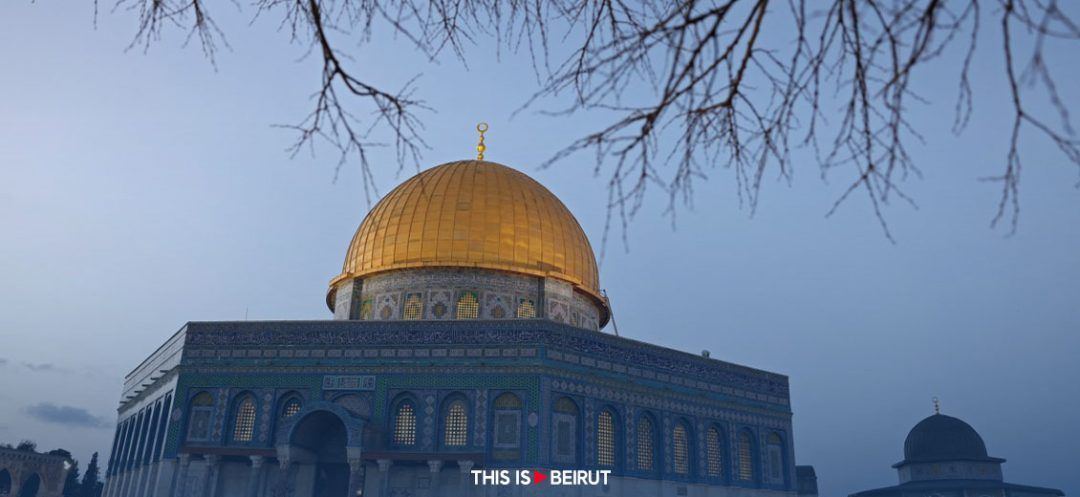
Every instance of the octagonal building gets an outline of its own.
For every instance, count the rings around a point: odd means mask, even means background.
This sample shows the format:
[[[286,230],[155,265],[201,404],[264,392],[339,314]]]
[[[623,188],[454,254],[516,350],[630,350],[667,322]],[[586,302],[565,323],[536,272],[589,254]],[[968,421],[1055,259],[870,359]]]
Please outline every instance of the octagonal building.
[[[527,175],[498,163],[473,160],[448,163],[423,171],[392,190],[367,214],[347,249],[342,272],[330,281],[326,299],[333,320],[189,322],[126,376],[107,476],[106,497],[205,497],[486,496],[547,495],[602,496],[796,496],[797,485],[787,377],[605,333],[611,314],[588,238],[572,214],[555,195]],[[472,470],[610,470],[607,485],[476,485]]]

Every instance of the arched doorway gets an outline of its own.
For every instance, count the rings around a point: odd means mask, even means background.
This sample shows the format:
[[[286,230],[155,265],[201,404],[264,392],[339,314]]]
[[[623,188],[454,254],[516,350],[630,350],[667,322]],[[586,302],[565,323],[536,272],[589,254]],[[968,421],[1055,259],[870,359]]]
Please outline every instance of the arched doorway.
[[[310,495],[312,497],[345,497],[348,491],[349,475],[346,447],[348,437],[345,425],[337,415],[327,411],[316,411],[309,414],[299,421],[294,430],[289,445],[306,455],[305,460],[297,462],[306,467],[311,493],[305,491],[306,484],[297,481],[296,496]]]
[[[40,476],[35,472],[22,483],[18,497],[36,497],[41,483]]]
[[[5,496],[10,495],[11,490],[12,486],[12,478],[10,472],[6,469],[0,469],[0,496]]]

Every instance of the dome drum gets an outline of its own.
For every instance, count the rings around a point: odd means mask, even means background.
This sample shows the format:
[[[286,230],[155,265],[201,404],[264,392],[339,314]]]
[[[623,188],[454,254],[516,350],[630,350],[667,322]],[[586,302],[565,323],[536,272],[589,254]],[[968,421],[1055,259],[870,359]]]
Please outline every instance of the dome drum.
[[[598,331],[602,310],[590,296],[574,289],[572,285],[556,278],[542,278],[514,273],[484,269],[452,268],[422,268],[381,273],[340,283],[328,298],[335,311],[335,319],[379,320],[529,319],[540,318]]]

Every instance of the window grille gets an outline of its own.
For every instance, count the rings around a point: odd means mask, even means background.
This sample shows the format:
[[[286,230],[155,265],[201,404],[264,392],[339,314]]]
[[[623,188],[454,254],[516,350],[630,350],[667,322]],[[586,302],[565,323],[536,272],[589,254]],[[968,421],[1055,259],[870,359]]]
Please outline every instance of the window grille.
[[[393,440],[395,445],[402,446],[411,446],[415,444],[416,438],[416,415],[413,406],[410,402],[404,402],[399,405],[395,420],[394,435]]]
[[[282,417],[287,419],[298,414],[301,409],[301,402],[297,398],[292,398],[286,402],[282,412]]]
[[[615,439],[614,418],[612,414],[609,410],[603,410],[598,417],[597,440],[597,462],[599,466],[608,467],[613,467],[615,464]]]
[[[472,292],[463,292],[459,298],[457,304],[457,311],[456,313],[457,319],[477,319],[479,314],[479,302],[476,293]]]
[[[406,320],[417,320],[422,319],[423,313],[423,301],[420,293],[411,293],[406,296],[404,308],[403,319]]]
[[[233,440],[237,442],[250,442],[253,437],[256,411],[254,399],[250,396],[247,396],[240,401],[236,410],[233,433]]]
[[[684,425],[680,423],[675,426],[673,433],[674,463],[676,473],[685,475],[689,473],[689,452],[687,431]]]
[[[536,310],[534,302],[530,299],[520,299],[519,304],[517,308],[516,315],[519,318],[536,318]]]
[[[750,433],[744,431],[739,434],[738,439],[738,475],[740,480],[747,481],[753,480],[754,476],[754,471],[752,457],[752,442]]]
[[[449,406],[444,418],[444,445],[450,447],[456,447],[465,446],[467,441],[467,428],[468,420],[464,402],[460,400],[455,400]]]
[[[723,473],[722,470],[722,459],[721,438],[720,433],[714,426],[707,431],[706,438],[707,474],[711,477],[721,477]]]
[[[638,421],[637,432],[637,469],[644,471],[652,471],[654,462],[653,431],[653,424],[648,418],[643,417]]]

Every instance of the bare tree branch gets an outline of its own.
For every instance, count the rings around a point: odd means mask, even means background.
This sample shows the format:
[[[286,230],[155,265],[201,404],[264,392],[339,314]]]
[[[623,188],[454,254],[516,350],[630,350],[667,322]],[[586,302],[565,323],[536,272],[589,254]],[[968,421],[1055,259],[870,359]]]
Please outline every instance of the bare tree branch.
[[[984,179],[1002,183],[1002,192],[991,226],[1006,220],[1014,233],[1019,217],[1019,185],[1026,128],[1055,144],[1068,161],[1080,168],[1080,146],[1046,57],[1046,43],[1080,41],[1079,25],[1052,0],[704,0],[382,0],[252,0],[256,17],[276,13],[293,41],[307,43],[322,60],[321,84],[313,96],[314,108],[299,124],[284,127],[298,133],[291,152],[323,142],[339,150],[339,168],[351,159],[359,162],[366,188],[374,192],[368,151],[381,143],[370,138],[375,131],[391,134],[399,165],[418,164],[425,146],[419,112],[428,109],[416,95],[415,77],[393,92],[371,82],[373,72],[357,66],[334,42],[339,38],[369,44],[374,27],[385,26],[433,60],[448,54],[465,64],[470,46],[489,36],[510,51],[527,50],[540,87],[521,109],[562,102],[564,107],[540,112],[559,117],[591,112],[609,120],[552,154],[545,167],[585,150],[595,156],[594,174],[607,176],[608,216],[603,240],[617,221],[625,238],[629,223],[655,188],[664,193],[672,222],[679,206],[692,204],[695,184],[719,168],[733,171],[739,203],[755,213],[766,179],[792,180],[791,150],[807,146],[816,155],[820,177],[841,174],[847,186],[825,214],[830,217],[856,193],[864,195],[887,239],[893,240],[884,210],[896,198],[915,208],[915,201],[900,188],[905,178],[921,175],[909,152],[909,143],[923,138],[909,118],[910,105],[926,103],[913,89],[929,62],[955,53],[959,58],[953,132],[961,133],[970,121],[975,100],[970,75],[986,26],[982,16],[995,16],[1002,37],[1003,75],[1009,86],[1014,120],[1000,173]],[[207,11],[204,0],[117,0],[116,8],[138,12],[139,24],[132,45],[147,47],[169,27],[186,31],[186,41],[196,38],[211,61],[225,37]],[[1036,115],[1024,86],[1044,93],[1057,116]],[[372,114],[361,119],[354,109],[368,105]]]

